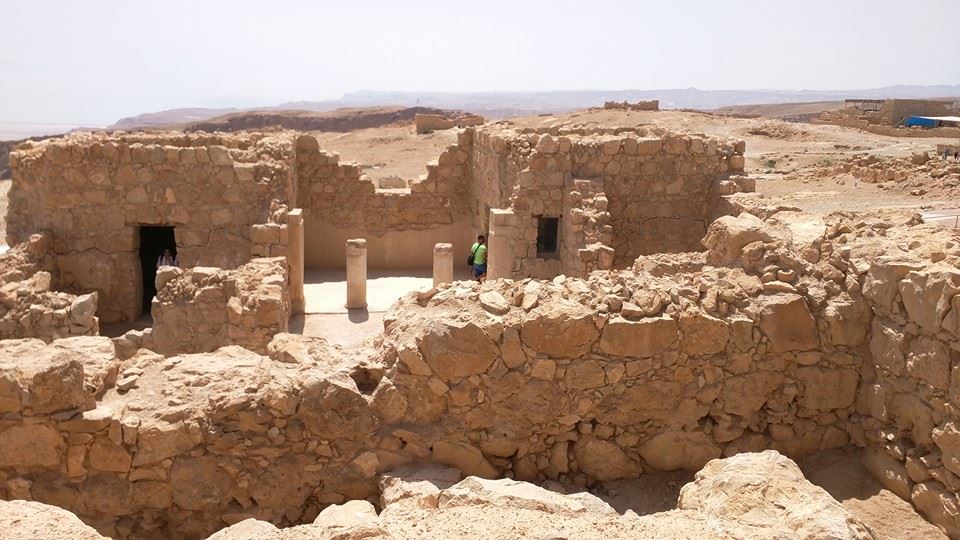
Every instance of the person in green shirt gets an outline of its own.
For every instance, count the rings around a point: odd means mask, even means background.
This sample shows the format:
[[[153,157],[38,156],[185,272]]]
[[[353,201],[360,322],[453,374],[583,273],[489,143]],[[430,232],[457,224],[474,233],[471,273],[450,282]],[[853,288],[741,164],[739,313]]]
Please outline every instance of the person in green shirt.
[[[485,281],[487,270],[487,249],[485,235],[479,235],[476,242],[471,248],[471,255],[473,278],[479,282]]]

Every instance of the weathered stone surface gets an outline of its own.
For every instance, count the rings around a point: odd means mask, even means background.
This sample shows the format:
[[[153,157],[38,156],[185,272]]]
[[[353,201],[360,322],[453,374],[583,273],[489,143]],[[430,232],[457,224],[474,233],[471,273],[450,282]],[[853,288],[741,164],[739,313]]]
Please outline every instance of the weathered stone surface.
[[[831,369],[815,367],[804,367],[797,370],[797,378],[802,383],[805,390],[800,399],[800,405],[805,408],[815,410],[843,409],[852,405],[856,397],[856,393],[859,376],[857,372],[851,369]]]
[[[742,454],[722,460],[711,461],[696,476],[695,481],[682,487],[677,508],[704,512],[716,516],[734,519],[743,526],[759,529],[769,538],[784,537],[811,540],[827,538],[868,540],[874,538],[868,529],[823,490],[807,481],[795,463],[775,451],[770,450],[755,454]]]
[[[770,350],[774,352],[782,352],[795,350],[802,351],[814,349],[819,345],[817,326],[805,299],[799,295],[789,294],[779,294],[771,296],[764,297],[761,304],[759,316],[759,325],[761,330],[770,342]]]
[[[493,478],[497,476],[497,471],[487,460],[479,449],[466,443],[451,441],[439,441],[433,445],[432,454],[433,460],[439,463],[457,468],[465,474],[477,476],[484,478]]]
[[[910,500],[913,483],[903,463],[891,457],[883,448],[872,446],[865,451],[863,464],[883,486],[905,500]]]
[[[256,538],[262,538],[278,531],[277,527],[270,523],[252,518],[248,518],[226,528],[219,530],[205,540],[250,540]]]
[[[531,312],[523,322],[520,331],[520,336],[523,343],[535,350],[556,358],[575,358],[589,351],[600,334],[593,322],[591,314],[578,304],[558,305],[548,310],[541,307]]]
[[[0,537],[6,538],[55,539],[88,540],[101,540],[105,539],[95,529],[85,524],[81,520],[71,513],[58,507],[31,501],[15,500],[11,501],[0,501]]]
[[[499,353],[499,349],[490,337],[480,327],[473,323],[460,323],[456,322],[438,323],[430,326],[429,331],[419,340],[419,347],[424,359],[434,373],[446,380],[484,373],[492,365]]]
[[[555,515],[591,513],[615,515],[615,510],[600,499],[588,493],[580,493],[575,496],[563,495],[541,488],[529,483],[507,479],[489,480],[471,476],[442,491],[437,506],[442,509],[476,505],[483,505],[498,508],[535,510]]]
[[[674,319],[667,317],[659,317],[632,321],[621,319],[613,319],[605,325],[600,342],[600,348],[604,353],[616,356],[635,357],[640,358],[658,355],[673,345],[678,339],[677,323]]]
[[[680,345],[681,350],[692,355],[707,355],[719,353],[725,350],[729,334],[728,323],[724,321],[699,312],[685,313],[678,319],[681,338]]]
[[[379,519],[374,507],[370,502],[363,500],[353,500],[345,503],[332,505],[322,510],[313,522],[313,525],[331,532],[363,525],[375,525]]]
[[[705,434],[700,432],[676,432],[662,433],[645,442],[638,451],[647,464],[656,470],[666,471],[677,470],[696,470],[712,459],[720,457],[722,450],[718,445]]]
[[[458,482],[461,477],[460,470],[453,468],[433,466],[431,467],[410,467],[398,469],[382,475],[379,481],[382,507],[393,504],[411,504],[427,508],[437,508],[440,492]]]
[[[60,462],[61,455],[65,447],[64,441],[60,433],[55,429],[49,426],[40,424],[11,425],[0,432],[0,468],[7,467],[57,467]]]
[[[638,475],[642,470],[639,465],[627,456],[619,446],[612,442],[591,437],[586,437],[579,440],[574,446],[574,454],[582,470],[601,481],[622,478],[630,478]]]
[[[770,241],[773,237],[772,231],[763,221],[749,213],[744,212],[737,216],[724,216],[714,221],[708,228],[707,232],[702,241],[708,252],[707,259],[710,264],[717,265],[730,265],[736,262],[740,257],[743,247],[755,241]]]
[[[911,500],[915,507],[931,522],[940,527],[951,537],[960,536],[960,504],[958,504],[956,496],[935,480],[916,484],[913,489],[911,496]]]

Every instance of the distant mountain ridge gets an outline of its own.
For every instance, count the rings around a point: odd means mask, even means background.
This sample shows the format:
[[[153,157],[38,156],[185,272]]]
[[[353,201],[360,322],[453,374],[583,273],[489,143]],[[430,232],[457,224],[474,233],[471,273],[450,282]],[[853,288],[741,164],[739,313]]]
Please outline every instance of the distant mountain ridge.
[[[271,107],[241,108],[187,108],[147,113],[119,120],[109,129],[131,129],[188,124],[235,112],[285,110],[324,112],[341,108],[383,106],[410,107],[426,107],[463,110],[482,115],[490,119],[498,119],[512,116],[563,112],[602,105],[606,101],[634,101],[659,99],[662,109],[691,109],[712,110],[729,106],[828,101],[841,101],[847,98],[931,98],[960,95],[960,84],[954,85],[899,85],[880,88],[851,90],[701,90],[696,88],[645,90],[602,90],[470,92],[403,92],[366,90],[347,93],[337,100],[287,102]]]

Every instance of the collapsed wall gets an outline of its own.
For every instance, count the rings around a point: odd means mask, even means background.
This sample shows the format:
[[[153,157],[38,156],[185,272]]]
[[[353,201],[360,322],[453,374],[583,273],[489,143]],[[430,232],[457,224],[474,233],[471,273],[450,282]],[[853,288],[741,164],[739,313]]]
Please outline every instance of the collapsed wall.
[[[34,337],[48,342],[63,337],[98,334],[99,322],[95,314],[99,297],[96,292],[79,296],[53,290],[55,267],[48,237],[36,234],[30,236],[27,242],[13,247],[0,255],[0,339]]]
[[[161,268],[157,276],[157,294],[152,305],[153,327],[137,335],[128,336],[133,342],[133,350],[142,346],[165,355],[193,352],[209,352],[226,345],[238,345],[255,352],[266,353],[267,345],[275,334],[287,331],[291,311],[287,265],[283,258],[257,258],[234,270],[205,267],[195,267],[185,271],[174,267]]]
[[[774,447],[793,458],[849,444],[871,447],[871,455],[902,453],[907,474],[927,474],[908,490],[915,505],[954,536],[960,535],[951,518],[957,491],[951,484],[953,394],[942,389],[942,347],[956,360],[955,327],[919,330],[930,322],[954,324],[955,289],[933,287],[942,318],[924,319],[926,300],[898,290],[910,319],[882,314],[924,340],[940,339],[940,348],[905,342],[901,380],[880,368],[877,328],[870,315],[877,296],[870,278],[899,267],[880,255],[904,254],[956,264],[960,251],[956,238],[924,226],[897,226],[838,218],[818,230],[786,213],[765,223],[747,214],[715,222],[706,238],[707,253],[641,258],[638,271],[596,272],[590,278],[463,283],[404,298],[385,319],[385,334],[378,350],[341,351],[317,340],[279,333],[267,347],[268,357],[236,347],[166,358],[144,350],[122,361],[108,338],[76,338],[47,345],[31,340],[0,342],[7,363],[0,391],[0,497],[38,500],[67,508],[113,537],[200,536],[251,516],[285,526],[311,520],[324,505],[377,496],[378,473],[419,461],[447,464],[471,475],[532,480],[556,479],[582,486],[656,470],[697,469],[712,458]]]
[[[434,244],[438,242],[454,242],[463,251],[470,236],[470,225],[466,215],[466,196],[472,173],[468,159],[472,137],[470,131],[458,134],[458,143],[445,149],[436,160],[426,165],[426,174],[409,182],[409,190],[379,190],[364,177],[360,166],[353,163],[340,163],[338,155],[322,151],[315,137],[301,134],[296,143],[296,163],[297,205],[304,209],[305,244],[305,262],[308,268],[341,268],[345,259],[345,239],[359,237],[367,239],[369,264],[373,268],[429,268]]]
[[[144,135],[98,135],[82,133],[45,141],[23,143],[10,155],[13,172],[6,242],[13,246],[37,232],[49,233],[55,258],[57,287],[72,293],[99,292],[98,316],[105,322],[130,321],[140,315],[142,291],[139,230],[144,225],[173,226],[180,262],[185,266],[201,265],[235,267],[251,258],[251,226],[270,221],[270,200],[291,201],[294,195],[289,177],[293,154],[290,136],[185,134]]]

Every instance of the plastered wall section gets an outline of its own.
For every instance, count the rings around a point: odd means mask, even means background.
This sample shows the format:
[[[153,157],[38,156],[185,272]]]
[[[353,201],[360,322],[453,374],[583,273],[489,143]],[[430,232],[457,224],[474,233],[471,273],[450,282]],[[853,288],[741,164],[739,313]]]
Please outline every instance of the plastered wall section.
[[[315,138],[304,134],[297,141],[298,204],[304,209],[305,233],[305,259],[307,268],[343,268],[345,264],[344,245],[347,238],[366,238],[368,243],[368,263],[371,268],[431,269],[433,245],[438,242],[452,242],[458,251],[465,253],[469,250],[470,232],[467,204],[472,172],[470,158],[473,129],[459,133],[458,144],[449,147],[433,162],[427,164],[426,174],[410,182],[408,189],[380,190],[362,174],[362,169],[356,164],[340,163],[338,155],[321,151]]]

